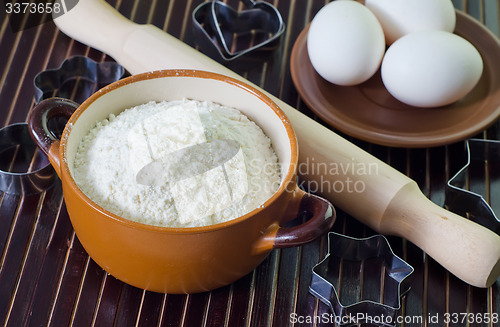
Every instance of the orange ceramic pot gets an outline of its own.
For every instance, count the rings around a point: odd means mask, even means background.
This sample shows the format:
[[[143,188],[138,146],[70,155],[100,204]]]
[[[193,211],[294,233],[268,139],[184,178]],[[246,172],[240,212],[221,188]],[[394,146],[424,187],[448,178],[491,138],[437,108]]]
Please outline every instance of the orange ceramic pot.
[[[30,132],[39,146],[48,156],[62,182],[64,198],[73,227],[82,245],[94,261],[113,276],[136,287],[157,292],[176,293],[192,293],[210,290],[233,282],[251,271],[262,262],[272,249],[299,245],[311,241],[331,228],[335,218],[335,211],[329,202],[300,190],[296,184],[296,170],[298,158],[297,142],[291,124],[278,106],[260,91],[240,81],[213,73],[189,70],[166,70],[131,76],[114,83],[95,93],[80,106],[68,100],[54,98],[43,101],[34,108],[29,117]],[[184,98],[212,101],[238,109],[259,125],[270,138],[280,161],[282,180],[278,191],[260,207],[245,215],[227,222],[203,227],[179,228],[158,227],[139,223],[122,218],[104,209],[95,203],[79,189],[72,176],[73,161],[80,140],[91,128],[95,122],[103,120],[111,113],[118,114],[125,109],[151,101],[178,100]],[[67,116],[69,120],[60,140],[56,139],[47,128],[47,121],[56,116]],[[293,227],[281,227],[284,223],[294,218],[303,211],[313,217],[306,222]]]

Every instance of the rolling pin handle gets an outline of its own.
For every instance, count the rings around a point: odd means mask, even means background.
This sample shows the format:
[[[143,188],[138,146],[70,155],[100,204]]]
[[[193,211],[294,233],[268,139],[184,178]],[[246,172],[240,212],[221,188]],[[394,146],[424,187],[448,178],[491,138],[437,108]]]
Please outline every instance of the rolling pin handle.
[[[110,55],[114,58],[119,55],[123,47],[123,43],[131,32],[137,28],[138,24],[134,23],[123,16],[108,3],[101,0],[80,0],[75,6],[62,15],[53,13],[53,19],[58,28],[67,35],[85,44],[90,45],[94,48]],[[62,0],[55,0],[62,7]]]
[[[389,205],[381,221],[380,229],[385,233],[404,237],[419,247],[449,271],[462,280],[476,287],[489,287],[494,283],[500,274],[500,236],[488,229],[470,220],[455,214],[435,204],[422,193],[415,182],[411,182],[401,189]]]

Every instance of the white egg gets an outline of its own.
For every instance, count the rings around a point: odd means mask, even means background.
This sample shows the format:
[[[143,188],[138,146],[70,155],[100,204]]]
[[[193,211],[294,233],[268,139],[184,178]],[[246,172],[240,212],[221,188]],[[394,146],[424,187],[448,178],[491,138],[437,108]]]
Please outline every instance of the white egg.
[[[353,85],[361,83],[370,78],[379,68],[385,49],[385,42],[382,28],[374,15],[364,6],[352,0],[336,0],[322,7],[312,20],[307,37],[307,49],[310,60],[317,73],[329,82],[340,85]]]
[[[456,16],[454,7],[451,0],[366,0],[365,5],[373,12],[380,22],[384,30],[386,42],[390,45],[399,38],[409,33],[426,30],[440,30],[453,32],[456,24]]]
[[[460,99],[474,88],[481,76],[483,68],[483,62],[480,54],[472,44],[460,36],[445,31],[424,31],[409,34],[399,39],[390,46],[384,57],[381,68],[382,80],[387,90],[397,99],[412,106],[423,107],[436,107],[450,104]]]

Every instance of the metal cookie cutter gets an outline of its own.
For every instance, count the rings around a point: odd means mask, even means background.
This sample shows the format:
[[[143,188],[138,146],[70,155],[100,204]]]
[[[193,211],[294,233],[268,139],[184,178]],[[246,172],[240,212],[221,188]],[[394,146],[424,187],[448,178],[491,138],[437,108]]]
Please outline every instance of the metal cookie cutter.
[[[275,7],[264,1],[242,0],[246,8],[239,12],[235,10],[226,4],[220,1],[209,1],[201,4],[195,8],[192,15],[194,31],[201,46],[208,48],[215,48],[223,59],[229,61],[237,58],[255,50],[268,50],[276,48],[278,42],[285,29],[285,25],[280,13]]]
[[[327,305],[335,316],[335,323],[339,326],[349,326],[364,323],[375,324],[381,326],[394,326],[396,322],[396,315],[401,307],[400,297],[410,289],[406,285],[402,285],[414,270],[411,266],[394,254],[386,238],[381,235],[376,235],[366,238],[358,239],[331,232],[328,235],[328,252],[324,259],[313,268],[312,278],[309,292]],[[362,275],[358,274],[363,271]]]
[[[51,187],[56,179],[56,174],[47,157],[39,150],[31,137],[26,123],[16,123],[0,129],[0,191],[9,194],[31,194],[41,192]],[[88,58],[81,56],[77,56],[65,60],[59,68],[47,70],[40,73],[34,78],[35,94],[35,101],[38,102],[46,98],[54,96],[73,98],[77,101],[82,102],[98,89],[121,78],[125,71],[123,67],[113,62],[98,63]],[[52,120],[47,116],[49,129],[55,134],[61,134],[66,122]]]
[[[491,206],[487,202],[481,195],[466,189],[468,172],[471,167],[475,164],[480,164],[484,165],[487,161],[490,172],[500,171],[500,141],[476,139],[469,139],[466,143],[467,157],[467,161],[464,167],[462,168],[448,181],[445,196],[445,205],[450,210],[455,212],[464,216],[468,213],[470,219],[500,235],[500,222]],[[494,176],[489,177],[494,180]],[[495,177],[498,180],[500,176]]]
[[[42,192],[52,186],[56,176],[55,172],[46,156],[37,148],[37,146],[30,136],[27,123],[12,124],[0,129],[0,191],[9,194],[33,194]]]
[[[34,78],[35,92],[35,100],[38,102],[44,99],[56,96],[73,100],[76,102],[81,103],[97,90],[109,84],[118,80],[124,76],[125,72],[124,68],[115,62],[97,62],[87,57],[81,56],[75,56],[65,60],[59,68],[46,70],[41,72]]]
[[[126,71],[122,66],[115,62],[97,62],[85,56],[74,56],[65,60],[58,68],[45,70],[37,74],[34,79],[35,93],[35,100],[37,103],[45,99],[55,96],[72,100],[78,103],[82,103],[91,95],[101,88],[124,77]],[[48,127],[56,136],[60,137],[67,121],[61,118],[58,119],[54,118],[47,122]]]

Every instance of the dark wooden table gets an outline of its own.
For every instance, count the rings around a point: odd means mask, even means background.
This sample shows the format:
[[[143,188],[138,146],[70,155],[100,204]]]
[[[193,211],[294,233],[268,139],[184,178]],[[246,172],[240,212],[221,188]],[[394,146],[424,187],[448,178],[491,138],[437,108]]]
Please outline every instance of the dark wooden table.
[[[56,183],[54,187],[40,194],[22,196],[0,193],[0,321],[6,326],[220,326],[329,326],[328,321],[300,322],[292,317],[314,320],[329,312],[327,308],[308,293],[312,267],[324,256],[327,241],[323,238],[305,246],[275,251],[254,271],[233,284],[207,293],[188,295],[176,295],[152,293],[129,286],[110,276],[90,259],[75,236],[64,205],[60,184]],[[11,30],[6,14],[2,11],[0,25],[0,126],[24,121],[34,102],[33,79],[38,72],[57,67],[67,58],[74,55],[85,55],[97,61],[111,61],[106,55],[72,40],[58,31],[54,24],[50,22],[17,32]],[[464,322],[452,323],[448,326],[500,326],[498,322],[480,323],[478,316],[491,317],[500,312],[500,281],[486,289],[471,287],[451,275],[418,248],[404,239],[389,236],[389,241],[395,252],[415,268],[411,281],[411,290],[403,299],[401,314],[409,322],[400,326],[445,326],[444,315],[476,314],[471,323]],[[299,33],[326,1],[316,0],[274,1],[288,26],[280,47],[269,59],[242,64],[237,61],[230,63],[229,67],[306,114],[315,117],[299,97],[290,77],[289,60],[292,46]],[[446,181],[465,163],[464,142],[428,149],[388,148],[345,137],[385,161],[417,181],[426,195],[442,206]],[[191,13],[201,0],[108,0],[124,15],[139,23],[151,23],[191,45],[195,45],[191,29]],[[454,5],[485,23],[495,34],[499,34],[499,4],[497,0],[453,0]],[[483,194],[498,209],[500,192],[499,172],[482,167],[470,172],[469,188]],[[356,237],[376,234],[340,211],[333,231]],[[475,137],[498,139],[500,127],[498,123]],[[439,323],[418,322],[419,317],[428,318],[439,314]],[[234,7],[239,1],[229,0]]]

